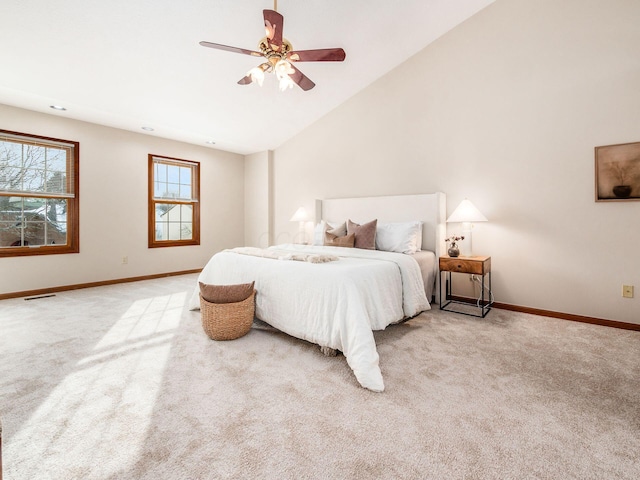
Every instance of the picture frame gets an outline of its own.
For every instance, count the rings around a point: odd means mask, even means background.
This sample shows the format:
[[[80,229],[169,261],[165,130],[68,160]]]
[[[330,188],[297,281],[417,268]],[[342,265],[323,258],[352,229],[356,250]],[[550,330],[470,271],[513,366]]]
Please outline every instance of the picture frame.
[[[595,147],[595,202],[640,201],[640,142],[628,143]]]

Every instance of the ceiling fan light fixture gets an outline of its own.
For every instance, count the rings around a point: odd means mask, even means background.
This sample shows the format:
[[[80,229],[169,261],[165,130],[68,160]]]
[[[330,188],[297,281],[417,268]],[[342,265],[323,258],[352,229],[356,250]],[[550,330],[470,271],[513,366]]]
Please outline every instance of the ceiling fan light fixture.
[[[277,76],[280,81],[285,77],[287,77],[295,72],[290,62],[284,59],[280,59],[275,65],[274,69]]]
[[[251,77],[252,82],[256,82],[259,86],[262,86],[264,81],[264,77],[265,77],[263,69],[259,67],[254,67],[246,74]]]
[[[295,84],[293,80],[287,75],[282,77],[279,80],[279,90],[283,92],[289,89],[293,88],[294,84]]]
[[[282,92],[287,90],[293,88],[295,83],[290,76],[290,74],[296,73],[290,62],[285,59],[281,59],[274,65],[274,71],[279,81],[279,88]]]

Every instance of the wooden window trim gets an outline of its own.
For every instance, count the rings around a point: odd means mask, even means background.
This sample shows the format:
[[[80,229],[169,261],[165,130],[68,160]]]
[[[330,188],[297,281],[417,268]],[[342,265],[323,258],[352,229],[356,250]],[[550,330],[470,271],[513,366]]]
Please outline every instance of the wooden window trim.
[[[80,252],[79,197],[80,199],[79,182],[79,142],[62,139],[0,129],[0,136],[4,134],[47,142],[51,142],[53,145],[62,143],[63,144],[73,145],[73,179],[66,178],[68,182],[73,182],[73,188],[74,196],[67,198],[68,202],[67,213],[67,245],[43,245],[34,247],[30,246],[8,247],[0,248],[0,258],[5,257],[31,256],[38,255],[71,254]],[[27,198],[32,197],[55,198],[55,195],[50,196],[39,194],[28,194],[16,192],[10,196],[23,197]],[[67,172],[69,172],[69,165],[67,165]],[[68,155],[67,162],[71,161]]]
[[[150,154],[148,156],[148,247],[152,248],[181,246],[200,245],[200,163],[195,161],[180,159],[173,157],[167,157],[162,155]],[[161,201],[156,201],[154,197],[154,158],[164,160],[168,163],[177,162],[182,165],[187,164],[194,166],[193,172],[195,178],[192,179],[192,197],[196,201],[185,201],[164,199]],[[192,233],[192,238],[187,240],[156,240],[155,235],[155,207],[156,203],[183,205],[191,205],[193,214]]]

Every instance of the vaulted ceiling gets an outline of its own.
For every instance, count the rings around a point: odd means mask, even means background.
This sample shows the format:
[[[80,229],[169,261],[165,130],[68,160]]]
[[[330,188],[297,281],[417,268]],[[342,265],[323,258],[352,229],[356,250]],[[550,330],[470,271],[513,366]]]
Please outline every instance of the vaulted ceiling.
[[[213,140],[213,147],[242,154],[272,150],[494,0],[280,0],[276,8],[284,17],[284,35],[298,50],[341,47],[347,52],[345,62],[297,63],[298,68],[316,83],[316,87],[306,92],[297,87],[280,93],[274,76],[267,76],[263,86],[236,84],[251,68],[262,62],[260,58],[204,48],[198,44],[202,40],[254,50],[264,35],[262,9],[274,9],[272,0],[61,0],[3,0],[0,33],[0,103],[201,145]],[[51,105],[65,106],[66,112],[53,111]],[[143,132],[142,126],[155,129]]]

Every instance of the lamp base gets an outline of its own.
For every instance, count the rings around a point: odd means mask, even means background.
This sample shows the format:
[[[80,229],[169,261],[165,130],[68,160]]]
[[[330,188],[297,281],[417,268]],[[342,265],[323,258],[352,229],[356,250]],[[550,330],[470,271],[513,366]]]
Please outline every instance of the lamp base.
[[[462,235],[464,239],[461,243],[461,254],[464,256],[472,256],[472,234],[471,232],[472,228],[472,223],[464,222],[462,226]]]
[[[299,224],[298,244],[305,245],[307,244],[306,239],[305,222],[301,221]]]

